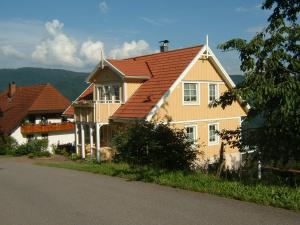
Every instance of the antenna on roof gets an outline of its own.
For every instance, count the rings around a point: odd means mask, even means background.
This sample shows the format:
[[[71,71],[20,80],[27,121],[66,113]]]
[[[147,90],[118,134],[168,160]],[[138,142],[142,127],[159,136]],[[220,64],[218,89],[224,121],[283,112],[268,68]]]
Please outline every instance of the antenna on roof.
[[[208,33],[206,36],[206,58],[208,58],[208,44],[209,40],[208,37]]]
[[[101,60],[101,69],[105,68],[104,67],[104,57],[103,50],[104,49],[100,48]]]

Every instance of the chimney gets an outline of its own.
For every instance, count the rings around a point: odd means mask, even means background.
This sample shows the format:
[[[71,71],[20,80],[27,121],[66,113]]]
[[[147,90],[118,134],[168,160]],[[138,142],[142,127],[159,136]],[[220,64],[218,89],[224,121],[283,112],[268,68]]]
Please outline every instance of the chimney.
[[[169,41],[168,40],[164,40],[159,42],[160,44],[160,52],[167,52],[168,50],[168,45]]]
[[[16,86],[15,82],[13,82],[9,84],[8,93],[8,97],[11,98],[12,98],[16,91]]]

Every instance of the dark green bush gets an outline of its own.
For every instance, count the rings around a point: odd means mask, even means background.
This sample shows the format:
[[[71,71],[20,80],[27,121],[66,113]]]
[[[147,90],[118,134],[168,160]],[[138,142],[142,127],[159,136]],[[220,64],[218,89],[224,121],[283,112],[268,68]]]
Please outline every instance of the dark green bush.
[[[0,155],[5,155],[9,154],[14,151],[14,150],[17,146],[17,141],[12,137],[4,135],[0,135]]]
[[[54,147],[52,148],[56,151],[53,153],[60,155],[69,156],[73,153],[77,153],[76,152],[75,146],[70,143],[66,144],[56,145],[54,149]]]
[[[133,165],[143,165],[174,170],[183,170],[190,169],[196,158],[198,145],[189,140],[184,130],[171,128],[169,124],[156,124],[149,122],[140,122],[127,127],[125,130],[118,133],[112,138],[112,145],[116,150],[117,152],[114,159],[117,161],[123,161]]]
[[[36,156],[39,156],[39,154],[48,154],[42,152],[47,152],[48,144],[48,140],[44,139],[36,139],[26,143],[20,145],[14,150],[13,155],[17,156],[26,155],[30,154],[31,153]]]

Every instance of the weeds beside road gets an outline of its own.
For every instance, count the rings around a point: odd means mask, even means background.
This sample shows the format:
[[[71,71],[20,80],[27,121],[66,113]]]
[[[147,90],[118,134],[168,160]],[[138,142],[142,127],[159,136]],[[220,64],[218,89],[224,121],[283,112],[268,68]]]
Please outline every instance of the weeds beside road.
[[[173,172],[165,170],[154,169],[145,167],[131,167],[127,164],[123,163],[108,163],[96,164],[88,162],[60,162],[41,161],[34,163],[38,165],[61,168],[70,169],[89,172],[112,176],[115,176],[137,181],[149,182],[193,191],[214,194],[225,197],[267,205],[289,209],[298,210],[300,209],[300,188],[295,188],[276,186],[263,185],[263,184],[250,185],[235,181],[229,181],[223,180],[211,175],[205,174],[201,172],[187,172],[179,171]]]

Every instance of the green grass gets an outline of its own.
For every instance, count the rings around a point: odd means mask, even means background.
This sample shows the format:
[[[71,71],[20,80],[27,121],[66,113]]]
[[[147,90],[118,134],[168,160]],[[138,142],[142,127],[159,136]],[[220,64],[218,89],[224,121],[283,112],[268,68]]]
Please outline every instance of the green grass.
[[[247,185],[240,182],[223,180],[200,172],[194,172],[196,173],[178,171],[174,172],[163,170],[152,169],[141,167],[132,168],[126,164],[120,163],[108,163],[96,164],[85,162],[37,162],[38,165],[77,170],[125,178],[130,180],[134,180],[154,183],[179,188],[192,191],[208,193],[230,198],[257,203],[261,204],[289,209],[298,210],[300,209],[300,188],[295,188],[275,186],[269,186],[260,184],[252,185]]]

